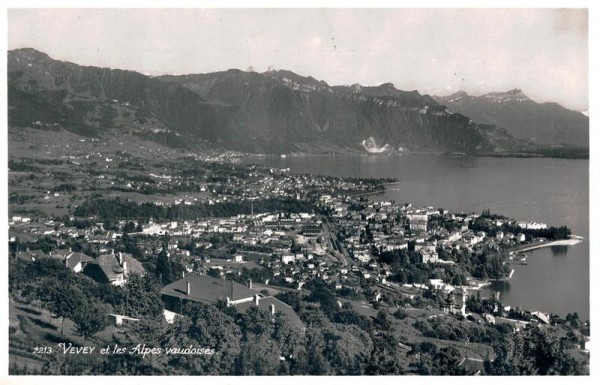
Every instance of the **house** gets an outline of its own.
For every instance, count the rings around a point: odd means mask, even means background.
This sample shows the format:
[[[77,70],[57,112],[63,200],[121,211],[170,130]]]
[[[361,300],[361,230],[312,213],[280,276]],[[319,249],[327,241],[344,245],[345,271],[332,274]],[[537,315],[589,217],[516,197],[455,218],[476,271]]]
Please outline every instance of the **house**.
[[[495,324],[495,317],[493,315],[489,314],[485,314],[483,315],[487,324]]]
[[[544,324],[550,324],[550,319],[548,315],[539,311],[533,311],[535,312],[531,312],[531,315]]]
[[[172,319],[173,313],[181,314],[183,305],[187,302],[198,302],[206,304],[215,304],[220,301],[224,301],[227,306],[234,306],[238,311],[243,312],[254,306],[269,312],[274,316],[278,313],[284,314],[297,328],[304,328],[303,323],[290,306],[272,296],[264,296],[251,289],[251,282],[248,287],[234,281],[211,277],[206,275],[189,275],[164,287],[161,291],[162,297],[165,304],[165,316],[169,315]]]
[[[291,306],[271,296],[262,296],[258,294],[254,296],[254,301],[240,303],[235,306],[238,311],[244,312],[254,306],[258,307],[258,308],[269,312],[273,317],[278,313],[285,315],[290,322],[294,326],[299,330],[304,330],[304,324],[292,308]]]
[[[366,251],[357,251],[359,252],[354,252],[354,258],[363,263],[368,263],[371,259],[371,255]]]
[[[424,248],[420,250],[420,255],[421,253],[423,263],[434,263],[438,261],[438,255],[436,251],[435,250],[427,249]]]
[[[442,306],[442,310],[446,313],[455,315],[459,314],[466,317],[466,299],[467,295],[466,290],[462,289],[457,289],[452,292],[448,294],[448,296],[445,302]]]
[[[161,292],[166,309],[177,313],[181,313],[181,307],[185,301],[199,302],[207,304],[215,304],[219,301],[225,301],[229,306],[244,301],[252,301],[255,294],[255,291],[245,286],[233,281],[216,278],[205,275],[189,275],[164,287]]]
[[[50,258],[58,259],[64,262],[65,266],[76,273],[83,271],[83,270],[89,262],[93,261],[93,258],[85,254],[77,252],[73,252],[69,249],[70,250],[58,250],[50,253]]]
[[[120,252],[116,254],[114,252],[110,254],[103,254],[95,260],[87,264],[83,271],[87,275],[100,282],[110,283],[116,286],[120,286],[126,283],[127,276],[131,274],[144,275],[145,271],[141,263],[130,254]]]
[[[507,318],[501,317],[495,317],[496,325],[506,325],[510,326],[513,330],[518,332],[519,331],[529,324],[529,322],[525,321]]]
[[[409,220],[409,226],[410,230],[415,231],[427,231],[428,218],[428,214],[408,214],[407,217]]]

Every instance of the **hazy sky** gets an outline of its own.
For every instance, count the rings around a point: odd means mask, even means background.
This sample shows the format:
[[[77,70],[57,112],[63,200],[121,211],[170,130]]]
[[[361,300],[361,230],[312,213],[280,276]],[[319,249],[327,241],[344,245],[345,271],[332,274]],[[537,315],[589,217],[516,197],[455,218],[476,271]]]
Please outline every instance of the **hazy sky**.
[[[8,11],[8,49],[32,47],[45,52],[55,59],[71,61],[80,64],[133,70],[154,75],[215,72],[232,68],[246,69],[250,65],[261,73],[271,66],[277,69],[288,69],[303,75],[310,75],[331,85],[360,83],[368,86],[392,81],[397,88],[444,96],[461,89],[475,95],[518,88],[537,101],[556,101],[567,107],[579,110],[588,109],[588,16],[586,10],[494,9],[451,10],[439,9],[266,9],[192,10],[138,9],[134,10],[100,9],[17,9]]]

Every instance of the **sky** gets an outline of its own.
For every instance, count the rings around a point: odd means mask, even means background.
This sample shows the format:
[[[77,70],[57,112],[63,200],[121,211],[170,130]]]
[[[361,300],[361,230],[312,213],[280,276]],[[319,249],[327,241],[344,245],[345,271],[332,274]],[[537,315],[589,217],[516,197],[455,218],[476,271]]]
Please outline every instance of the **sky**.
[[[52,58],[80,64],[133,70],[151,75],[217,72],[232,68],[245,69],[251,66],[260,73],[270,68],[291,70],[301,75],[312,76],[331,85],[349,84],[375,85],[388,82],[403,90],[413,90],[432,95],[448,95],[460,90],[476,95],[519,88],[533,100],[557,102],[569,108],[582,111],[588,109],[588,12],[584,9],[312,9],[8,9],[8,49],[31,47],[49,54]]]

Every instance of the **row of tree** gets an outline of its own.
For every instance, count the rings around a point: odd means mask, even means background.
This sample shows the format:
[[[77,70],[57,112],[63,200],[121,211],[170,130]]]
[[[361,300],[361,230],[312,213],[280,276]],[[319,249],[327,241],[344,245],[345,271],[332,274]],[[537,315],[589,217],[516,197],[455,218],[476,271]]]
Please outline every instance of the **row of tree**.
[[[104,221],[116,221],[120,220],[137,221],[143,223],[148,223],[150,219],[159,222],[186,220],[192,220],[211,217],[229,217],[241,214],[249,215],[252,211],[250,202],[229,202],[212,204],[178,205],[160,206],[150,203],[138,203],[118,198],[111,199],[95,198],[90,198],[74,210],[75,216],[85,218],[94,217]],[[289,213],[312,212],[314,207],[310,202],[293,199],[270,199],[253,201],[253,209],[255,214],[269,212],[285,212]]]

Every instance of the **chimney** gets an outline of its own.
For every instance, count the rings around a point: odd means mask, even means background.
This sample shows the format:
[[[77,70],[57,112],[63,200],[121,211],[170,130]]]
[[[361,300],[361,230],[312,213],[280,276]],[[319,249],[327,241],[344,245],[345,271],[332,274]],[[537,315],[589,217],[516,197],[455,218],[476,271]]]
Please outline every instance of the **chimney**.
[[[256,306],[260,305],[259,304],[259,296],[260,295],[256,294],[254,296],[254,301]]]
[[[124,276],[127,276],[128,275],[127,262],[123,262],[122,265]]]
[[[188,281],[186,281],[186,286],[187,286],[186,290],[186,294],[189,296],[191,292],[191,283]]]
[[[118,255],[118,260],[120,265],[123,266],[123,259],[122,252],[119,252]]]
[[[275,306],[276,305],[273,304],[269,305],[269,309],[271,314],[274,315],[275,315]]]
[[[252,279],[249,279],[248,285],[249,289],[252,289]]]

